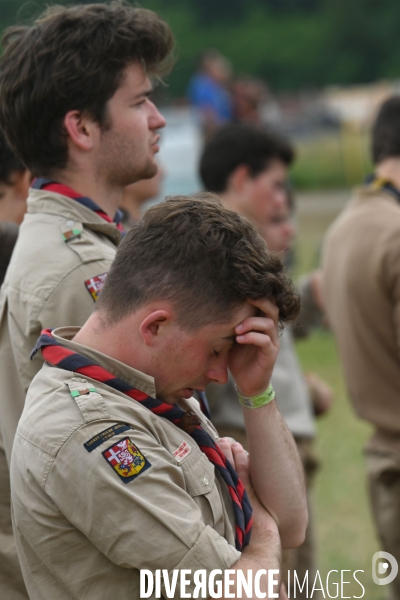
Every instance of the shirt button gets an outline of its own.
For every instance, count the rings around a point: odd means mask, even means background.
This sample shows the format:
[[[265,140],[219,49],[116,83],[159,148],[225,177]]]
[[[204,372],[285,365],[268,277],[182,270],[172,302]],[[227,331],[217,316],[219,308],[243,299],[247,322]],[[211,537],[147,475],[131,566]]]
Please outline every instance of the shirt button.
[[[204,475],[202,480],[205,485],[208,485],[209,483],[209,481],[207,477],[205,476]]]

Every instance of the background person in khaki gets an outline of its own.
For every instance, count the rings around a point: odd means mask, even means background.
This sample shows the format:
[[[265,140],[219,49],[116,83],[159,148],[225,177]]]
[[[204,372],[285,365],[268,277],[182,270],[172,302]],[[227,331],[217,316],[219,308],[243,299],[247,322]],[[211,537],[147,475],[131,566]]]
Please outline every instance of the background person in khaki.
[[[30,27],[13,28],[6,38],[6,48],[1,58],[0,119],[10,143],[26,165],[39,176],[29,194],[28,209],[2,291],[0,301],[0,428],[8,461],[28,386],[43,362],[38,356],[31,362],[28,356],[43,326],[81,325],[91,313],[113,259],[121,237],[117,209],[126,185],[136,180],[153,176],[158,170],[153,156],[157,151],[157,128],[165,126],[165,121],[148,97],[152,87],[148,76],[163,74],[172,49],[172,35],[168,26],[154,13],[115,4],[110,6],[104,4],[69,8],[53,7]],[[1,492],[0,521],[0,597],[15,600],[26,597],[12,537],[8,473],[5,455],[0,453]]]
[[[190,197],[173,198],[149,210],[121,243],[95,311],[82,328],[61,328],[43,335],[39,344],[46,361],[30,387],[12,451],[11,474],[14,523],[22,567],[31,599],[104,598],[139,598],[139,569],[178,569],[239,569],[280,568],[280,546],[296,546],[303,540],[307,517],[302,470],[293,440],[273,400],[257,408],[242,408],[250,440],[250,464],[240,445],[220,442],[245,482],[254,507],[254,526],[249,545],[242,546],[235,530],[240,529],[222,472],[212,464],[213,456],[198,446],[199,422],[208,433],[202,447],[218,437],[192,397],[194,389],[203,390],[210,381],[226,382],[228,365],[242,394],[251,398],[267,390],[279,344],[278,323],[294,319],[300,304],[279,260],[268,252],[264,242],[249,223],[223,207],[215,196]],[[181,597],[179,584],[174,598]]]
[[[388,100],[382,105],[372,131],[372,152],[375,168],[374,175],[366,185],[356,191],[351,201],[331,227],[326,237],[323,262],[324,276],[324,295],[329,323],[335,335],[351,400],[358,415],[373,425],[376,430],[366,448],[366,457],[373,513],[383,550],[392,554],[400,564],[400,299],[400,96]],[[394,600],[400,600],[400,579],[398,575],[390,586],[391,596]]]
[[[200,162],[200,174],[206,189],[220,193],[224,205],[249,219],[266,241],[269,249],[279,253],[282,258],[289,249],[294,230],[290,220],[289,200],[286,186],[287,170],[294,157],[294,151],[288,142],[279,135],[245,124],[231,124],[222,128],[206,143]],[[271,381],[277,393],[277,405],[295,439],[304,468],[308,493],[317,467],[317,462],[312,447],[316,432],[313,405],[309,390],[301,370],[294,345],[294,328],[288,326],[281,337],[280,348]],[[237,393],[232,377],[225,386],[210,385],[207,391],[213,423],[221,436],[234,437],[247,449],[248,439],[242,412],[237,401]],[[315,551],[312,520],[310,517],[305,542],[301,547],[283,552],[283,569],[297,572],[302,581],[308,570],[311,581],[316,570]],[[301,285],[302,312],[300,317],[302,334],[307,334],[319,310],[315,303],[311,285],[312,277],[307,277]],[[306,589],[297,596],[306,598]],[[314,378],[320,388],[323,381]],[[311,503],[309,497],[309,518],[311,514]]]
[[[0,288],[1,288],[18,236],[19,226],[26,210],[26,200],[28,193],[30,174],[11,150],[3,134],[0,131]],[[0,567],[0,597],[14,599],[23,598],[25,593],[12,536],[10,508],[10,493],[8,467],[5,457],[3,445],[0,438]]]

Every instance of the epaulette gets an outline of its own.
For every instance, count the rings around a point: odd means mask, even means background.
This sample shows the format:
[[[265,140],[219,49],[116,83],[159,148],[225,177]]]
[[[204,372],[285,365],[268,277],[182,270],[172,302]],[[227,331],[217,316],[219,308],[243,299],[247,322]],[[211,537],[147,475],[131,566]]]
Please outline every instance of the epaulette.
[[[64,382],[68,387],[70,394],[75,401],[82,415],[85,422],[90,422],[96,420],[109,418],[109,411],[102,396],[92,384],[84,378],[75,375]]]

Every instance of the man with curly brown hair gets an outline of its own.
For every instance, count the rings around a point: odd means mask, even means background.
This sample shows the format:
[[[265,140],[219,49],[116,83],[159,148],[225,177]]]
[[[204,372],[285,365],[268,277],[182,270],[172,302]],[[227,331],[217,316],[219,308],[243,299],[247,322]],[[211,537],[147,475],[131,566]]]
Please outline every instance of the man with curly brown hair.
[[[12,540],[8,476],[5,454],[9,461],[17,423],[22,411],[27,388],[43,362],[39,356],[30,362],[30,352],[43,326],[82,325],[91,312],[103,285],[122,234],[118,209],[125,186],[140,179],[152,177],[158,170],[153,156],[158,150],[158,130],[166,123],[151,100],[152,82],[167,72],[171,63],[173,39],[169,26],[155,13],[115,2],[111,4],[93,4],[69,7],[51,7],[30,26],[9,28],[4,37],[5,48],[0,61],[0,121],[10,144],[17,155],[36,177],[29,194],[28,209],[2,291],[0,301],[0,429],[2,440],[0,458],[0,520],[3,539],[0,550],[0,596],[12,600],[26,598]]]
[[[270,380],[279,345],[278,324],[295,319],[300,303],[279,259],[269,253],[264,242],[249,222],[222,206],[212,194],[198,197],[174,197],[148,211],[121,243],[95,311],[82,328],[70,327],[44,330],[35,348],[47,361],[30,387],[13,446],[11,475],[14,523],[19,555],[30,597],[45,600],[79,598],[140,598],[140,570],[155,576],[160,569],[171,577],[174,569],[188,574],[187,592],[196,588],[196,571],[232,570],[234,578],[239,570],[259,583],[262,592],[272,588],[272,574],[257,576],[259,569],[280,571],[281,547],[293,547],[303,542],[307,513],[301,464],[292,438],[276,406]],[[236,382],[249,437],[250,461],[240,444],[221,441],[192,396],[194,390],[204,390],[208,382],[226,383],[229,368]],[[185,597],[180,576],[172,598]]]

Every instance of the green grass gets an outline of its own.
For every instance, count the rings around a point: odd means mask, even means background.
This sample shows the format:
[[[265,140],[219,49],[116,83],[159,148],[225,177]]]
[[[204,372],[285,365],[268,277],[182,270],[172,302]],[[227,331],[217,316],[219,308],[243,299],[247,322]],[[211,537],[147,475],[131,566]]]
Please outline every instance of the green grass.
[[[368,600],[382,600],[386,592],[373,583],[371,575],[372,556],[380,548],[374,532],[368,501],[365,467],[362,449],[371,432],[371,427],[357,418],[349,402],[333,338],[329,331],[317,330],[308,339],[298,342],[297,348],[304,371],[315,371],[333,387],[335,395],[334,404],[329,414],[318,419],[318,436],[316,447],[321,466],[316,478],[314,489],[314,503],[318,549],[318,565],[323,583],[328,572],[333,569],[354,571],[360,568],[366,572],[357,574],[366,591],[364,597]],[[335,214],[335,210],[315,214],[302,212],[300,200],[299,233],[297,246],[298,272],[303,273],[316,266],[323,233]],[[345,573],[345,580],[353,582],[344,586],[344,596],[361,596],[361,588],[352,578],[352,573]]]
[[[341,188],[354,185],[363,179],[371,171],[372,167],[368,155],[369,144],[367,134],[360,129],[344,125],[341,130],[323,134],[304,140],[300,140],[296,143],[297,159],[290,174],[296,189],[324,189]]]

